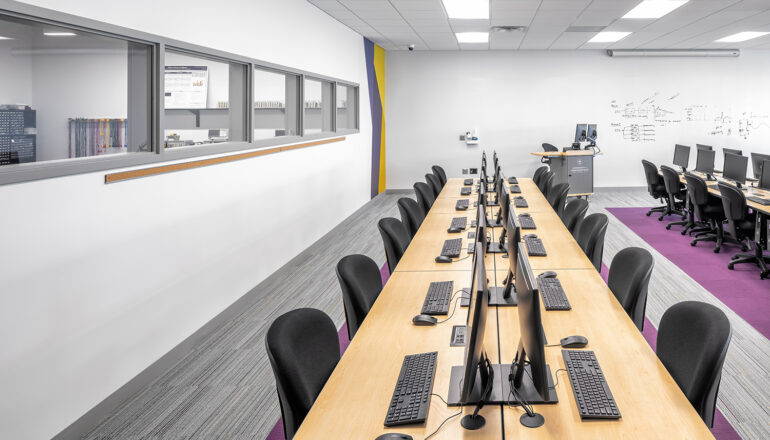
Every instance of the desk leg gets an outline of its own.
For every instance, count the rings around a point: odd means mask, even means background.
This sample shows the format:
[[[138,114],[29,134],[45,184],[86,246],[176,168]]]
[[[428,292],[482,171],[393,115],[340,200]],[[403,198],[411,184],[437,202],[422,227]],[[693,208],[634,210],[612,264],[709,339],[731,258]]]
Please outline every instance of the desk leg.
[[[767,214],[761,212],[757,212],[756,220],[755,235],[755,242],[760,249],[768,250],[767,230],[768,226],[767,219]]]

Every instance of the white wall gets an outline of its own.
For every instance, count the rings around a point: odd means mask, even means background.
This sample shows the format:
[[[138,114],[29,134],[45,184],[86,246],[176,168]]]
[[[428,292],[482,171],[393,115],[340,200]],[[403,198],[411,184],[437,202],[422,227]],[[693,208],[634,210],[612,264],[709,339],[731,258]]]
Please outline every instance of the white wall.
[[[0,291],[4,301],[0,313],[0,333],[3,341],[0,353],[0,438],[42,439],[54,436],[175,346],[367,201],[369,197],[371,120],[367,104],[361,107],[361,134],[351,135],[343,142],[107,185],[101,172],[0,187],[4,215],[0,217],[0,230],[6,232],[1,255]],[[143,0],[109,4],[96,0],[39,0],[31,3],[245,55],[360,83],[363,103],[368,95],[362,38],[303,0],[198,2],[193,9],[187,3]],[[285,180],[290,170],[302,179]]]
[[[523,51],[519,52],[387,52],[386,64],[387,188],[411,188],[414,181],[422,180],[432,164],[441,164],[450,176],[459,177],[461,169],[479,165],[479,149],[498,150],[506,175],[530,175],[540,163],[530,152],[541,150],[540,143],[547,142],[563,147],[571,145],[577,123],[598,123],[599,144],[604,154],[595,159],[595,186],[645,186],[640,160],[646,158],[658,164],[672,162],[674,143],[693,145],[697,143],[755,151],[770,151],[770,83],[766,80],[770,65],[770,51],[744,51],[740,58],[610,58],[600,51]],[[625,139],[622,130],[633,124],[652,124],[655,140],[635,141]],[[482,146],[470,147],[459,141],[459,135],[470,129],[478,129]],[[732,129],[732,135],[712,135],[719,124],[715,119],[723,112],[733,118],[726,126]],[[744,111],[753,124],[745,139],[738,134]],[[626,105],[638,112],[650,112],[650,117],[626,117]],[[717,155],[717,167],[721,166],[722,156],[720,151]],[[661,109],[657,117],[653,116],[655,105]]]

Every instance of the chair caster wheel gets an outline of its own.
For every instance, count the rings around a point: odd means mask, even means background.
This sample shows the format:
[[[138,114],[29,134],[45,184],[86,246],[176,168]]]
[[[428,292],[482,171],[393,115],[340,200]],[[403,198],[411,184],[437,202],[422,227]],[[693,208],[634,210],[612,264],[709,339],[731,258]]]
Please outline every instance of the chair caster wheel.
[[[649,216],[647,217],[651,216],[651,212],[649,212],[645,214],[647,215],[645,216]]]
[[[667,225],[666,228],[666,230],[670,230],[671,226],[672,225]]]
[[[719,253],[720,252],[720,248],[716,248],[712,251],[715,253]]]
[[[663,221],[663,218],[661,218],[657,219],[661,222]]]
[[[729,270],[733,270],[734,268],[734,266],[731,262],[729,265],[728,263],[728,268]]]
[[[690,245],[693,247],[695,247],[697,243],[696,241],[692,241],[691,243],[690,241]]]
[[[741,249],[742,252],[747,252],[749,251],[748,247],[744,246],[742,246]]]

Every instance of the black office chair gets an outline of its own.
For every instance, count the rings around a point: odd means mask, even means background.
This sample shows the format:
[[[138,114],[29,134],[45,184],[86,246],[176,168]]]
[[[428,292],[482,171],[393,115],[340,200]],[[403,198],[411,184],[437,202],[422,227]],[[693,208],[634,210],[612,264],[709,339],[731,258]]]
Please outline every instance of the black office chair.
[[[541,178],[541,182],[538,187],[543,195],[547,198],[550,189],[553,183],[554,173],[550,171],[546,171]]]
[[[670,167],[662,164],[661,169],[668,199],[668,203],[666,211],[659,219],[660,220],[667,215],[680,215],[683,221],[675,221],[667,223],[666,228],[668,230],[674,225],[688,225],[687,214],[684,208],[684,204],[686,195],[686,188],[681,182],[677,171]]]
[[[705,180],[697,176],[687,172],[685,176],[687,192],[692,210],[689,226],[697,226],[699,222],[707,225],[706,227],[691,229],[691,233],[696,233],[696,238],[690,242],[691,246],[695,246],[699,241],[709,241],[716,242],[714,252],[718,254],[724,240],[723,225],[725,218],[724,210],[720,198],[710,194]]]
[[[427,215],[431,207],[435,200],[433,193],[433,189],[426,183],[422,182],[418,182],[413,185],[416,196],[419,203],[423,211],[423,215]]]
[[[437,176],[439,179],[442,188],[444,187],[447,181],[447,177],[445,172],[443,168],[437,165],[433,165],[435,166],[432,166],[432,170],[433,174]]]
[[[434,198],[437,198],[442,189],[442,186],[438,177],[431,173],[425,175],[426,182],[428,183],[431,188]]]
[[[723,365],[732,335],[731,324],[723,311],[713,305],[694,301],[684,301],[671,306],[662,316],[658,331],[656,351],[659,358],[708,427],[713,427],[714,414]]]
[[[549,170],[550,169],[546,166],[542,166],[538,168],[537,168],[533,175],[533,180],[535,184],[539,187],[543,174]]]
[[[662,213],[660,220],[665,216],[668,208],[668,197],[663,179],[657,168],[653,163],[646,160],[642,160],[648,191],[650,195],[656,200],[660,200],[666,203],[664,206],[654,207],[649,210],[646,215],[649,216],[654,212],[658,212]]]
[[[734,255],[728,265],[728,269],[732,270],[735,264],[751,263],[757,265],[760,269],[760,278],[764,279],[770,276],[770,270],[768,270],[768,263],[770,263],[770,257],[763,254],[762,248],[755,243],[752,239],[755,233],[755,213],[749,214],[745,196],[741,190],[736,187],[719,181],[718,186],[721,196],[724,211],[728,225],[728,232],[732,238],[743,244],[743,251],[748,250],[751,246],[755,250],[754,254],[738,254]]]
[[[654,262],[652,255],[646,250],[638,247],[629,247],[618,252],[613,259],[609,268],[608,285],[610,289],[639,330],[643,330],[648,289],[648,284],[653,270]]]
[[[544,152],[558,152],[559,150],[558,148],[551,144],[547,143],[543,143],[542,146]],[[545,157],[541,157],[541,162],[546,164],[550,163],[550,159],[551,158],[543,156]]]
[[[369,311],[374,304],[383,287],[379,266],[369,257],[358,254],[342,257],[335,269],[341,287],[349,340],[352,340]]]
[[[584,199],[574,199],[567,203],[561,216],[562,221],[570,232],[574,237],[576,228],[583,219],[589,207],[589,202]]]
[[[402,222],[409,233],[410,237],[414,237],[421,224],[424,219],[424,214],[422,209],[416,201],[410,198],[405,197],[399,199],[397,203]]]
[[[597,271],[601,270],[603,252],[604,240],[608,224],[608,219],[605,214],[597,213],[586,216],[577,229],[576,240],[581,248],[592,263]]]
[[[340,349],[337,331],[333,321],[324,313],[318,309],[302,308],[285,313],[274,320],[267,332],[265,340],[266,350],[275,378],[283,422],[285,439],[292,439],[339,361],[340,357]]]
[[[569,190],[569,184],[564,183],[554,185],[549,189],[547,199],[549,203],[560,218],[563,214]]]
[[[408,232],[402,222],[395,218],[389,217],[381,219],[378,223],[378,228],[382,237],[390,274],[393,273],[398,263],[405,252],[411,240]]]

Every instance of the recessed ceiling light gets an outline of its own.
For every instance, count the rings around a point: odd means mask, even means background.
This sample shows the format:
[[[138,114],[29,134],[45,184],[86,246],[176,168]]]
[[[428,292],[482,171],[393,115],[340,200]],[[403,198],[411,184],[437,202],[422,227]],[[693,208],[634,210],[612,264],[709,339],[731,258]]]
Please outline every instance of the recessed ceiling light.
[[[770,34],[770,32],[758,32],[749,31],[737,33],[715,41],[717,42],[722,42],[726,43],[741,42],[760,37]]]
[[[460,32],[455,34],[459,43],[488,43],[489,38],[489,34],[486,32]]]
[[[621,18],[630,19],[657,19],[669,13],[685,4],[689,0],[645,0],[638,5]]]
[[[622,39],[631,34],[631,32],[618,32],[606,31],[604,32],[599,32],[592,38],[587,42],[592,43],[601,43],[616,42]]]
[[[72,32],[44,32],[44,35],[47,36],[61,37],[66,36],[75,36],[76,34]]]
[[[489,19],[489,0],[442,0],[449,18],[456,19]]]
[[[0,36],[0,40],[12,40],[12,38],[8,37]]]

